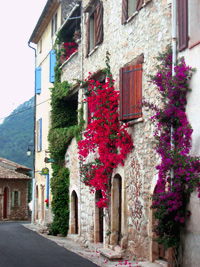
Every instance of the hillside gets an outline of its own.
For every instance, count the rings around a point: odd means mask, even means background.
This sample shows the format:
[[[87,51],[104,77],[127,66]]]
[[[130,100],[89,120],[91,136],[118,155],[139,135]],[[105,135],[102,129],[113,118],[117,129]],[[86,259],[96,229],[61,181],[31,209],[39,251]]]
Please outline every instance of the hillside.
[[[27,157],[26,152],[29,145],[33,145],[34,117],[34,98],[29,99],[31,100],[25,102],[16,108],[4,121],[0,126],[0,157],[2,157],[28,167],[33,168],[33,154],[29,157]],[[31,149],[34,147],[30,147]]]

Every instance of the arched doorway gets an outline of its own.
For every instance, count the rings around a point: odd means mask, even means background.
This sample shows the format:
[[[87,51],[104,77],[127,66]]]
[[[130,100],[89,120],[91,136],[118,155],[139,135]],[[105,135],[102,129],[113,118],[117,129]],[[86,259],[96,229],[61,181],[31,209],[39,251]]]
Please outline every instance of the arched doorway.
[[[78,199],[77,195],[75,191],[73,191],[71,195],[71,234],[78,234]]]
[[[8,214],[9,200],[9,191],[8,187],[5,187],[4,190],[3,206],[3,219],[7,219],[8,218]]]
[[[121,234],[122,230],[122,222],[121,224],[122,216],[122,179],[120,175],[118,173],[113,179],[111,193],[111,199],[112,197],[111,204],[111,241],[110,241],[112,245],[116,245],[119,244],[122,236]]]
[[[36,187],[36,191],[35,204],[35,219],[38,220],[38,184]]]
[[[97,204],[96,206],[96,202],[97,202],[102,198],[102,194],[101,190],[97,190],[99,191],[96,191],[95,196],[95,221],[94,228],[95,226],[94,233],[94,242],[102,242],[103,244],[103,208],[98,208]]]

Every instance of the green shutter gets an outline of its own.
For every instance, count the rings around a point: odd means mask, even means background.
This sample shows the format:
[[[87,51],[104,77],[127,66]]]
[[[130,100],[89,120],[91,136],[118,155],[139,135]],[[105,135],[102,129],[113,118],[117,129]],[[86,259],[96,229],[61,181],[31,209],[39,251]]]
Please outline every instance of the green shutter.
[[[12,196],[11,203],[11,207],[14,207],[14,201],[15,193],[16,192],[12,191]]]
[[[20,206],[21,202],[21,193],[22,192],[18,191],[18,208]]]

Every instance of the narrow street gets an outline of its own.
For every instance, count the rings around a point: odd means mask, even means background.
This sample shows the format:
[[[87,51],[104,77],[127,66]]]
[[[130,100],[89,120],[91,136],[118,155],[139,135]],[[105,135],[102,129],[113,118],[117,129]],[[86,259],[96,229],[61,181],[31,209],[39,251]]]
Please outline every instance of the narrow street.
[[[26,228],[19,222],[0,222],[0,267],[66,267],[73,267],[77,266],[86,267],[93,267],[97,266],[95,264],[64,248],[34,232]]]

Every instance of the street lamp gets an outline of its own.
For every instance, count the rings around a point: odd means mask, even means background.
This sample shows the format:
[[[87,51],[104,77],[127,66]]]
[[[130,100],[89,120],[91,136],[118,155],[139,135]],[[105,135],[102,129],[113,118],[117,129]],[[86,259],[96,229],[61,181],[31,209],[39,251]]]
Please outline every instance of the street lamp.
[[[27,154],[28,157],[32,156],[31,155],[31,149],[28,147],[33,146],[35,145],[28,145]]]

